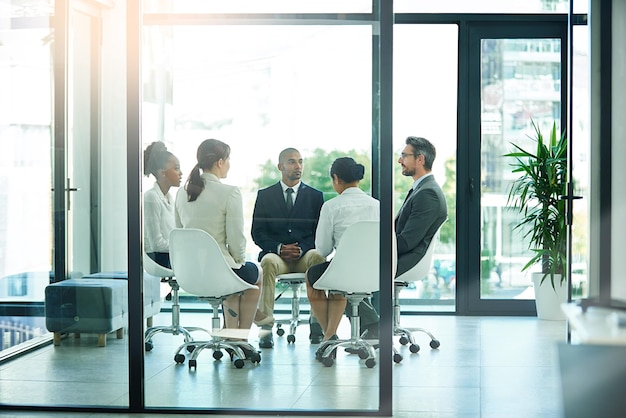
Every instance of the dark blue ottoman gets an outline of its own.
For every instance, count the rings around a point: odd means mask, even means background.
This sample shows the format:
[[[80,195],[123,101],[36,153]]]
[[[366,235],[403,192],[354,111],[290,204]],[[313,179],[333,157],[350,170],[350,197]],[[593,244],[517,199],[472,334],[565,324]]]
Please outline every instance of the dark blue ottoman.
[[[98,345],[102,347],[106,346],[106,334],[116,331],[118,340],[123,338],[124,328],[127,323],[127,308],[128,304],[127,281],[120,280],[80,278],[66,280],[48,285],[45,290],[46,329],[54,334],[54,345],[59,346],[62,333],[75,333],[77,338],[82,333],[93,333],[98,334]]]

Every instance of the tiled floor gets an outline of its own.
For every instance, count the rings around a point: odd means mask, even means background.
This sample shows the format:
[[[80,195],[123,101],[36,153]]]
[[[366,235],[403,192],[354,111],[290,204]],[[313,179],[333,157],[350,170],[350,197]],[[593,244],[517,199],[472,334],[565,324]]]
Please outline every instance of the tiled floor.
[[[498,418],[511,417],[554,418],[563,416],[556,342],[565,340],[565,322],[541,321],[535,318],[513,317],[404,316],[403,325],[426,327],[435,333],[442,346],[437,350],[430,350],[427,336],[418,334],[418,342],[422,348],[418,354],[411,354],[406,346],[400,348],[405,360],[393,367],[393,409],[395,417],[471,417]],[[377,409],[379,366],[369,370],[357,356],[340,352],[335,365],[328,369],[314,359],[315,346],[308,344],[308,326],[300,326],[295,344],[287,344],[285,337],[275,338],[275,349],[262,350],[262,364],[237,369],[226,361],[215,362],[208,350],[198,357],[198,370],[190,372],[187,365],[175,365],[173,354],[183,337],[160,333],[154,338],[155,348],[145,356],[147,406],[163,408],[227,408],[280,411],[281,416],[294,411],[305,417],[308,411]],[[112,333],[108,338],[106,348],[97,347],[95,336],[84,335],[78,340],[70,337],[62,341],[61,347],[49,346],[0,366],[0,403],[35,405],[80,405],[127,406],[127,338],[118,341]],[[183,314],[183,325],[209,326],[210,314]],[[53,413],[5,411],[0,409],[2,416],[70,416],[67,412]],[[348,337],[349,327],[343,322],[339,335]],[[156,319],[167,324],[170,314],[162,313]],[[75,416],[105,416],[114,414],[76,413]],[[256,344],[256,326],[250,338]],[[115,414],[138,417],[143,415]]]

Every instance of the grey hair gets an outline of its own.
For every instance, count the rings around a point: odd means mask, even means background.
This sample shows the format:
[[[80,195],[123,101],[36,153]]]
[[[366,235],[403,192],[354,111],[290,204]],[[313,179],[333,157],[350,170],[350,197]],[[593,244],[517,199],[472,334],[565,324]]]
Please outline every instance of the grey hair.
[[[425,170],[432,170],[432,165],[435,159],[436,155],[436,150],[434,146],[431,142],[424,138],[420,137],[409,136],[406,140],[406,144],[412,147],[416,157],[419,155],[423,155],[425,159],[424,166]]]

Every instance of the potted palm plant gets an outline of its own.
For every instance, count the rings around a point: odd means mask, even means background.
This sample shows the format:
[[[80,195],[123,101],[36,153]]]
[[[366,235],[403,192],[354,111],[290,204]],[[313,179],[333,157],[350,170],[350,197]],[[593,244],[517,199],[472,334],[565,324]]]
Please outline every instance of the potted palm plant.
[[[515,228],[522,231],[524,239],[528,240],[529,248],[534,254],[521,270],[524,271],[536,265],[541,266],[541,272],[532,274],[533,278],[538,316],[543,319],[564,319],[560,306],[560,302],[565,302],[567,294],[566,277],[565,273],[567,262],[567,230],[565,208],[565,201],[559,197],[566,194],[567,180],[567,151],[568,141],[565,134],[558,135],[555,121],[548,137],[544,137],[539,127],[531,120],[534,131],[534,137],[530,137],[536,144],[536,152],[530,152],[513,143],[514,151],[504,155],[513,159],[512,172],[520,175],[510,186],[507,205],[522,216]],[[546,280],[551,286],[546,293]],[[550,300],[544,301],[543,294]]]

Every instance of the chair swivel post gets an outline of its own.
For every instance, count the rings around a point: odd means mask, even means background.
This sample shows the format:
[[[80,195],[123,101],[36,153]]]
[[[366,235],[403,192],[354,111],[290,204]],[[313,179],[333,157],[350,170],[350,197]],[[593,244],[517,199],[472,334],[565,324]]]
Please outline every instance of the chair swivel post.
[[[176,335],[183,334],[185,343],[193,341],[193,338],[190,332],[197,331],[209,332],[203,328],[197,327],[182,327],[180,324],[180,307],[179,290],[180,288],[176,280],[172,277],[168,278],[168,283],[172,290],[172,299],[171,314],[172,320],[171,325],[159,326],[153,326],[146,330],[144,340],[146,351],[150,351],[153,347],[152,340],[151,342],[153,336],[161,332]]]

